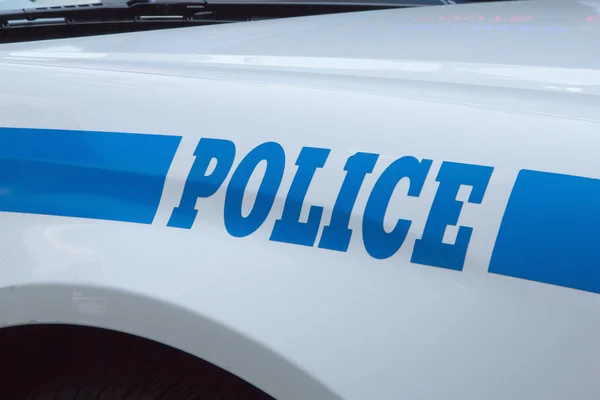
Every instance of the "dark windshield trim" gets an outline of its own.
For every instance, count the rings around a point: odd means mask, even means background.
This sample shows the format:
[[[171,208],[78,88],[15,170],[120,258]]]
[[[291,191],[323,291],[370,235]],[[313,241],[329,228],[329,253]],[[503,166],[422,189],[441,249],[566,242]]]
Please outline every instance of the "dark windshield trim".
[[[446,4],[450,1],[457,3],[473,3],[479,1],[455,0],[333,0],[193,0],[105,0],[100,3],[40,7],[5,11],[0,11],[0,43],[28,40],[38,40],[50,38],[83,36],[106,33],[125,32],[153,29],[238,22],[254,20],[305,16],[411,7],[438,6]],[[26,35],[30,39],[23,39]]]

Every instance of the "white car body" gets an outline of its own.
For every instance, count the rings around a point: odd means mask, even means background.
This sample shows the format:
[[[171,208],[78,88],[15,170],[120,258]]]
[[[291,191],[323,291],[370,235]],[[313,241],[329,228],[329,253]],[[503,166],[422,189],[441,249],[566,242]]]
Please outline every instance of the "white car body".
[[[129,333],[175,347],[230,371],[278,399],[418,400],[600,399],[600,254],[595,246],[600,241],[600,0],[535,1],[430,7],[331,15],[0,45],[0,323],[3,327],[39,323],[87,325]]]

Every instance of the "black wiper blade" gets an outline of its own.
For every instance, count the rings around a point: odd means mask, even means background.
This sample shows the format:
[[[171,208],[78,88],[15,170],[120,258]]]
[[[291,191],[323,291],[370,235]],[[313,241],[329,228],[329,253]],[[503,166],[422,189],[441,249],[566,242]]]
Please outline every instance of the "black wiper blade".
[[[11,21],[23,21],[32,22],[43,20],[64,19],[66,23],[74,23],[78,21],[136,19],[142,17],[155,17],[176,16],[187,18],[202,12],[206,4],[204,0],[132,0],[127,2],[119,1],[86,4],[40,7],[0,12],[0,26],[4,29],[11,28]]]
[[[171,27],[236,22],[258,19],[279,18],[347,12],[423,6],[444,5],[451,1],[457,2],[461,0],[129,0],[105,0],[100,3],[39,7],[5,11],[0,11],[0,42],[13,40],[9,33],[40,27],[52,29],[59,27],[64,35],[95,34],[91,30],[122,31],[141,29],[158,29],[164,27]],[[39,32],[26,35],[44,37],[45,33]],[[85,26],[86,31],[76,31],[71,28]],[[130,28],[116,28],[126,26]]]
[[[417,7],[447,4],[447,0],[207,0],[207,3],[211,6],[224,5],[228,5],[232,6],[237,5],[241,6],[246,5],[271,5],[286,6],[309,5],[323,6],[328,5],[333,5],[342,7],[351,6],[374,7],[385,7],[389,8],[402,7]]]
[[[363,10],[403,7],[413,7],[445,4],[445,0],[295,0],[134,0],[128,1],[108,0],[100,3],[41,7],[6,11],[0,12],[0,25],[4,28],[9,28],[9,21],[35,21],[41,19],[63,18],[72,23],[82,20],[129,19],[134,19],[142,17],[174,17],[189,18],[203,12],[208,13],[222,12],[227,10],[241,12],[248,14],[262,10],[278,8],[280,12],[283,7],[292,9],[311,8],[311,12],[315,13],[314,8],[326,9]]]
[[[213,13],[218,19],[241,20],[272,18],[279,18],[349,12],[425,6],[436,5],[444,5],[446,0],[207,0],[205,10]]]

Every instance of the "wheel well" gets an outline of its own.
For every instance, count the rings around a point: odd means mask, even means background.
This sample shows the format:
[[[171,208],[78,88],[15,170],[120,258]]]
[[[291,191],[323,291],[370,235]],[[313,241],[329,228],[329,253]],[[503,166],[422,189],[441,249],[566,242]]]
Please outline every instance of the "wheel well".
[[[37,324],[11,327],[0,329],[0,352],[2,359],[0,366],[0,376],[2,376],[2,398],[18,399],[49,381],[58,379],[62,375],[75,368],[83,367],[100,359],[114,363],[127,363],[133,365],[150,361],[167,367],[171,365],[178,369],[192,369],[196,372],[201,371],[212,384],[232,386],[246,395],[251,392],[253,400],[273,400],[270,396],[238,377],[210,363],[175,348],[147,339],[128,334],[100,328],[58,324]]]
[[[239,326],[224,323],[195,308],[185,307],[180,303],[149,294],[150,289],[134,291],[118,287],[80,284],[76,285],[61,283],[31,283],[0,287],[0,332],[4,332],[1,336],[14,336],[34,335],[34,339],[28,340],[23,352],[33,359],[51,351],[59,351],[61,344],[69,348],[70,342],[80,338],[88,338],[91,333],[79,334],[85,329],[106,329],[146,338],[162,343],[209,362],[241,378],[274,397],[295,400],[315,399],[339,400],[340,396],[322,382],[314,372],[290,360],[289,354],[278,351],[270,345],[270,341],[259,341]],[[11,327],[26,326],[17,334],[2,330]],[[4,351],[0,347],[0,369],[6,365]],[[37,371],[37,366],[24,365],[25,370]],[[36,328],[43,330],[35,335],[27,330]],[[8,380],[15,375],[9,371],[9,375],[0,375]],[[28,345],[35,345],[39,350],[27,350]],[[49,343],[40,348],[34,342]],[[107,348],[92,343],[91,348]],[[59,352],[52,362],[61,363],[55,359],[63,355]],[[0,387],[0,399],[11,398],[4,396]],[[4,349],[17,346],[4,345]],[[101,334],[98,342],[104,343]],[[67,341],[60,337],[72,337]],[[75,326],[65,330],[65,326]]]

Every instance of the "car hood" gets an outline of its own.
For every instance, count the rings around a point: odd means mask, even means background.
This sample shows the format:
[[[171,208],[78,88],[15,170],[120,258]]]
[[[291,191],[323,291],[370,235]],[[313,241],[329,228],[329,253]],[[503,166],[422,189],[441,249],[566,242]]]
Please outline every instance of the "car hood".
[[[0,45],[0,61],[6,63],[20,63],[77,68],[95,68],[146,73],[252,80],[282,81],[293,75],[295,83],[316,79],[330,83],[343,78],[371,82],[418,83],[424,93],[431,83],[523,89],[600,96],[600,57],[597,52],[600,41],[600,0],[581,0],[549,1],[524,1],[442,6],[363,12],[261,21],[46,41]]]

